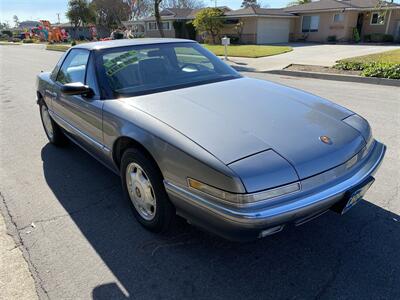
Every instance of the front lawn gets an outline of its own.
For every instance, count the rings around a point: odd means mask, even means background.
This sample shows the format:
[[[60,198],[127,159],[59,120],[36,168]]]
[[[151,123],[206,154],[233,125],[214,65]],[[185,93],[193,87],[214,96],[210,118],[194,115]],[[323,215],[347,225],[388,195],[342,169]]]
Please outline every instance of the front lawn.
[[[0,45],[21,45],[21,43],[19,42],[14,42],[0,41]]]
[[[368,55],[345,59],[338,61],[334,67],[341,70],[345,70],[362,71],[361,74],[362,76],[371,77],[377,77],[393,79],[400,79],[400,49],[389,51]]]
[[[338,62],[354,62],[369,63],[373,62],[382,63],[395,63],[400,64],[400,49],[396,50],[393,50],[379,53],[362,56],[355,57],[341,60]]]
[[[68,50],[71,46],[70,44],[49,44],[46,46],[46,50],[59,51],[64,52]]]
[[[285,53],[294,50],[290,47],[286,46],[276,46],[254,45],[228,45],[228,56],[237,57],[241,57],[254,58],[270,56]],[[222,56],[224,55],[224,46],[220,45],[211,45],[207,44],[203,46],[215,54],[215,55]]]

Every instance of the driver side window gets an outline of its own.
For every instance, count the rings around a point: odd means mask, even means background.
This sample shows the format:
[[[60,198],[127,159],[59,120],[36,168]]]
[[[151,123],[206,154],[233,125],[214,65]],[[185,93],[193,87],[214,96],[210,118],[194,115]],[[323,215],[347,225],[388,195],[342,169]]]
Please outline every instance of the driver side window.
[[[89,56],[89,51],[81,49],[73,49],[68,55],[63,64],[58,74],[56,81],[62,84],[75,83],[79,82],[83,84],[85,83],[86,68]]]

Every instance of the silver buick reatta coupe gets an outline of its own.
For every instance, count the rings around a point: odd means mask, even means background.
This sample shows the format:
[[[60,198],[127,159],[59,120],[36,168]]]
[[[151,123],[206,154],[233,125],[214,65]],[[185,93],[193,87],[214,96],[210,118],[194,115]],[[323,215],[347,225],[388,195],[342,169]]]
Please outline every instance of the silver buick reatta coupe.
[[[242,76],[196,42],[177,39],[136,39],[89,43],[75,46],[63,55],[52,72],[38,75],[37,100],[44,129],[50,143],[59,146],[64,145],[67,138],[77,144],[120,176],[124,196],[132,205],[134,217],[146,228],[155,232],[165,232],[177,214],[198,226],[232,240],[250,240],[267,236],[280,231],[287,225],[300,225],[330,210],[343,214],[360,201],[374,180],[373,176],[383,159],[386,147],[373,138],[368,122],[354,112],[314,95],[271,82],[247,78]]]

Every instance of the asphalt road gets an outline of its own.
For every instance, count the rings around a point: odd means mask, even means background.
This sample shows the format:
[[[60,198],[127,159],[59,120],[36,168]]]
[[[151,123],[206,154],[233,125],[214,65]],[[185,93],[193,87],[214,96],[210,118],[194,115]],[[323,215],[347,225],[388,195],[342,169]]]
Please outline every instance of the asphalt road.
[[[307,90],[346,106],[364,116],[371,122],[375,137],[388,145],[387,156],[366,199],[342,217],[330,212],[315,220],[297,228],[289,228],[279,234],[255,242],[242,244],[229,242],[201,231],[179,219],[169,236],[158,236],[145,231],[132,217],[128,204],[122,200],[119,179],[87,154],[75,146],[59,149],[48,144],[40,122],[38,108],[35,102],[35,75],[42,70],[50,70],[61,54],[24,46],[0,46],[1,63],[0,98],[0,145],[1,149],[0,172],[1,211],[29,263],[41,297],[55,299],[268,299],[400,299],[400,173],[400,89],[395,87],[262,75],[257,76]]]

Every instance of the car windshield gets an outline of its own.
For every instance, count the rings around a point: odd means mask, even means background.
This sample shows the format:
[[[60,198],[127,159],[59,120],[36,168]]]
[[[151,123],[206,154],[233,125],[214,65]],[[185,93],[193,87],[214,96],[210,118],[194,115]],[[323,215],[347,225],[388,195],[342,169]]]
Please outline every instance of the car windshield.
[[[197,43],[191,42],[183,43],[177,43],[155,44],[131,46],[118,48],[106,49],[101,52],[100,67],[106,81],[113,93],[122,96],[144,94],[220,81],[232,79],[241,77],[238,73],[229,66],[224,63],[217,57]]]

